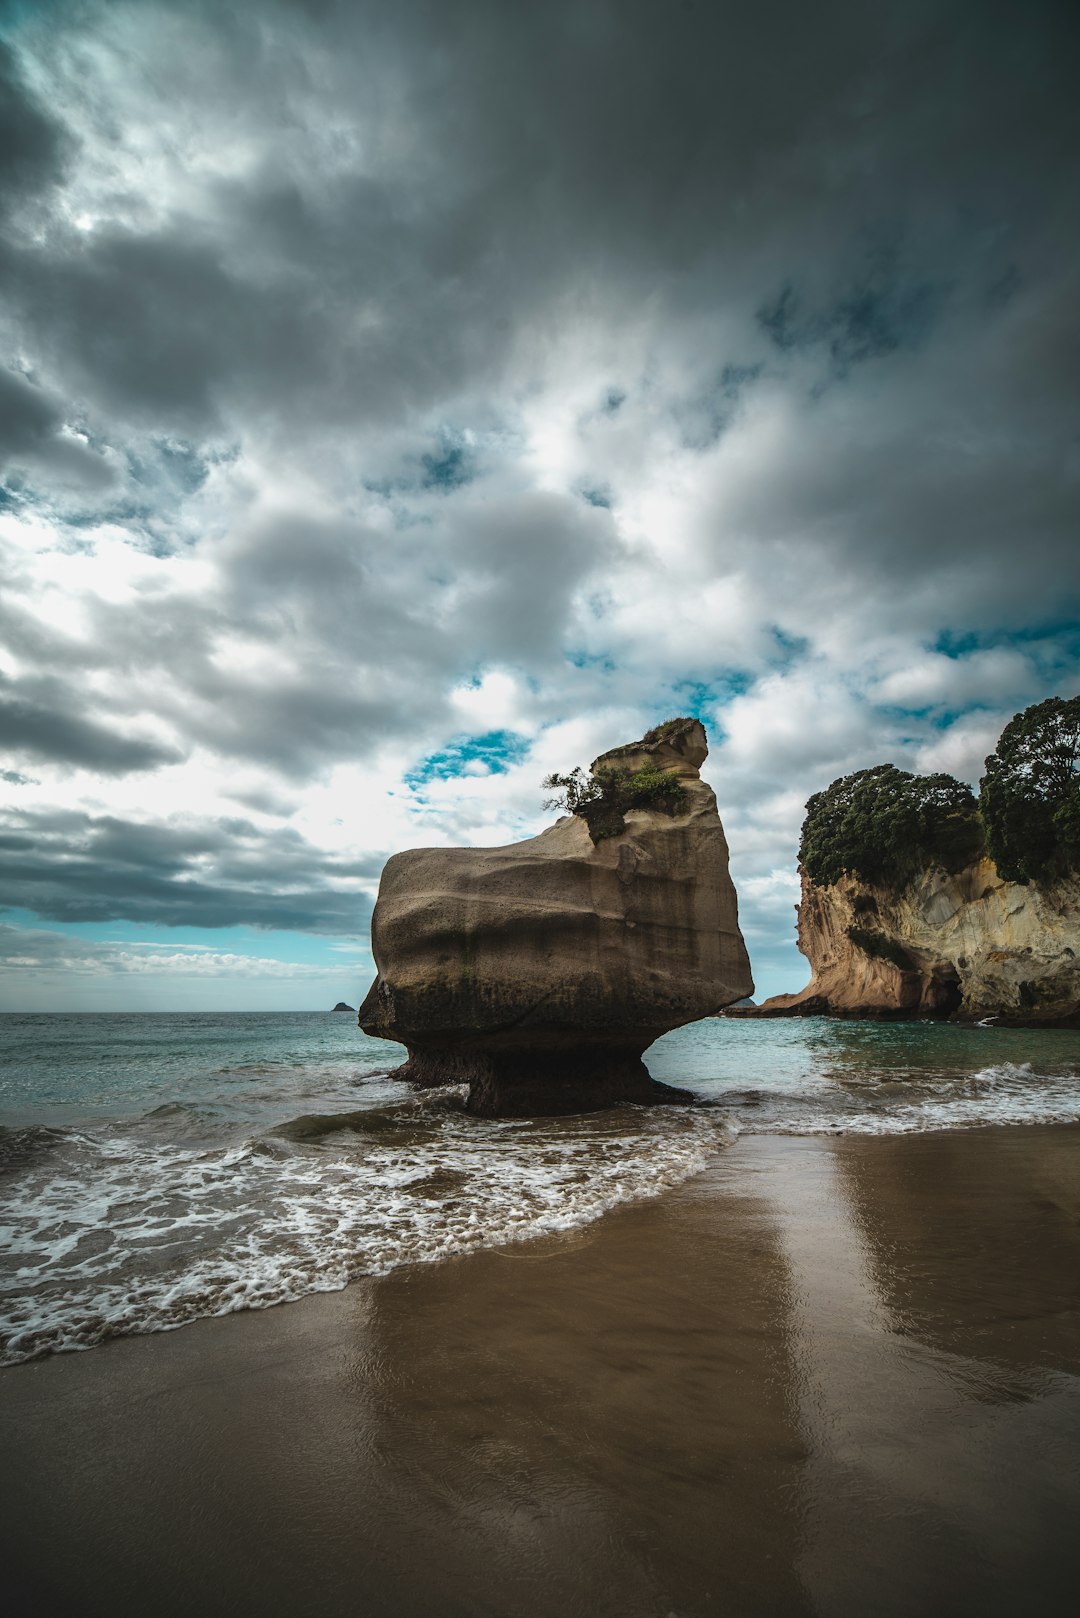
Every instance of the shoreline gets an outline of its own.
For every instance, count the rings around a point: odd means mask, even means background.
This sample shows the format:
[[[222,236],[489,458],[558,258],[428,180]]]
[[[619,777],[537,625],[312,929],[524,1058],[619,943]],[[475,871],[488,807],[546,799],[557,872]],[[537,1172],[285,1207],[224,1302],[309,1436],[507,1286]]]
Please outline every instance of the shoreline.
[[[989,1009],[981,1013],[942,1016],[912,1015],[910,1010],[885,1007],[874,1003],[848,1006],[832,1004],[823,996],[800,997],[804,991],[778,995],[752,1007],[733,1005],[713,1014],[716,1018],[756,1020],[814,1019],[818,1018],[846,1022],[886,1023],[896,1025],[932,1024],[968,1028],[980,1027],[1077,1033],[1080,1026],[1080,1013],[1070,1012],[1057,1017],[1026,1016],[1018,1013],[998,1012]]]
[[[702,1174],[572,1232],[405,1269],[264,1311],[248,1311],[10,1367],[1,1372],[6,1466],[2,1535],[14,1613],[227,1613],[510,1618],[690,1618],[713,1612],[753,1614],[1072,1613],[1080,1562],[1074,1531],[1080,1500],[1080,1126],[1035,1124],[901,1135],[741,1136]]]

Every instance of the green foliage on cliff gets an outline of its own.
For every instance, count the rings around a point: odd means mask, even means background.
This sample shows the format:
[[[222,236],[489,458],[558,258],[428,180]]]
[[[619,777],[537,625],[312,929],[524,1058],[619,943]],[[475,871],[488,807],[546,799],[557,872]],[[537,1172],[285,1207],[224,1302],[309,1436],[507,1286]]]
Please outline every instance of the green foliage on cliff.
[[[686,794],[675,771],[663,771],[647,766],[635,771],[620,767],[601,768],[586,775],[579,766],[566,775],[554,773],[544,778],[542,786],[554,795],[545,800],[544,808],[561,808],[586,820],[594,844],[625,831],[624,813],[631,809],[651,809],[675,815],[685,807]]]
[[[919,777],[886,764],[841,778],[808,800],[799,854],[801,864],[815,885],[830,885],[848,872],[866,881],[899,888],[926,867],[940,866],[949,871],[959,870],[981,854],[984,833],[971,789],[947,774]]]
[[[1080,695],[1069,699],[1053,698],[1032,706],[1015,716],[1004,729],[995,752],[988,756],[979,799],[990,853],[1004,879],[1023,882],[1052,880],[1080,869]]]

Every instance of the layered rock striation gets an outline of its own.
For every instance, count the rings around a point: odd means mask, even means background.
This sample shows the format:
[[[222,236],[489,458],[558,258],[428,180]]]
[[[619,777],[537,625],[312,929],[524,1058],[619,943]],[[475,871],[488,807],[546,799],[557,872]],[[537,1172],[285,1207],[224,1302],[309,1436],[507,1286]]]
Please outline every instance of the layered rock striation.
[[[482,1115],[556,1114],[622,1103],[683,1098],[650,1078],[641,1055],[657,1036],[747,996],[753,988],[728,866],[728,849],[712,790],[698,776],[708,750],[704,729],[697,721],[681,721],[656,736],[601,756],[592,771],[653,769],[676,771],[682,799],[676,811],[630,809],[622,816],[623,830],[594,842],[586,817],[570,814],[536,837],[504,847],[414,849],[391,857],[384,869],[371,930],[378,977],[360,1008],[359,1023],[367,1034],[404,1043],[409,1059],[397,1073],[422,1085],[468,1082],[468,1109]]]
[[[728,1015],[787,1016],[825,1015],[890,1019],[928,1018],[988,1019],[1004,1024],[1080,1026],[1080,876],[1041,886],[1004,881],[990,858],[979,858],[954,874],[931,868],[897,890],[846,875],[828,886],[815,886],[803,872],[802,900],[798,908],[798,945],[812,967],[812,980],[799,994],[775,996],[758,1007],[728,1011]]]

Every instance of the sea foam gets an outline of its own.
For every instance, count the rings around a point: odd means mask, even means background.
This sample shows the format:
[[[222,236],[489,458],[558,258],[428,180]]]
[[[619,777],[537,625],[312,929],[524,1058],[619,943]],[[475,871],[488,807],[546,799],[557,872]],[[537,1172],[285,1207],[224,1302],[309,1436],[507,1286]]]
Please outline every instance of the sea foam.
[[[74,1156],[60,1149],[0,1198],[0,1224],[7,1255],[0,1336],[3,1363],[91,1345],[115,1334],[170,1329],[200,1317],[274,1305],[315,1291],[338,1290],[354,1278],[574,1229],[625,1202],[656,1194],[702,1169],[734,1134],[722,1112],[711,1109],[635,1109],[577,1120],[488,1122],[465,1117],[448,1094],[445,1105],[406,1106],[371,1131],[344,1125],[308,1139],[292,1140],[288,1128],[223,1149],[199,1150],[140,1140],[136,1133],[81,1140]]]

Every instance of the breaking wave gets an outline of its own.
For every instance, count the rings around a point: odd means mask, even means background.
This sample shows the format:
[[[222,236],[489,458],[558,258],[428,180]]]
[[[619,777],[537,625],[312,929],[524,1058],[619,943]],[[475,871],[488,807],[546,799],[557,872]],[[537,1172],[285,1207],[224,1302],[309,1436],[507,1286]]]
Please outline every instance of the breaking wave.
[[[882,1077],[867,1076],[860,1084],[847,1076],[842,1086],[800,1094],[777,1090],[723,1091],[715,1097],[717,1105],[728,1105],[740,1132],[799,1134],[855,1133],[881,1135],[993,1126],[1073,1123],[1080,1121],[1080,1076],[1074,1071],[1056,1074],[1038,1074],[1031,1063],[1002,1062],[963,1076],[918,1077],[900,1081],[892,1074]]]
[[[8,1126],[0,1128],[0,1364],[93,1345],[113,1335],[171,1329],[202,1317],[269,1306],[411,1265],[583,1228],[617,1206],[659,1194],[705,1168],[741,1133],[893,1134],[1002,1125],[1074,1123],[1080,1119],[1080,1035],[931,1025],[854,1025],[810,1019],[797,1022],[705,1021],[664,1037],[647,1055],[654,1077],[694,1090],[699,1104],[537,1120],[480,1120],[464,1114],[460,1088],[416,1093],[386,1071],[400,1052],[325,1017],[300,1014],[211,1014],[201,1017],[0,1018],[0,1090]]]
[[[263,1136],[227,1148],[195,1149],[127,1136],[95,1140],[92,1159],[46,1166],[0,1200],[7,1249],[0,1361],[7,1364],[52,1351],[90,1346],[116,1334],[170,1329],[201,1317],[275,1305],[315,1291],[339,1290],[354,1278],[565,1231],[587,1224],[618,1204],[657,1194],[700,1170],[733,1135],[722,1113],[708,1109],[633,1109],[575,1120],[485,1122],[463,1115],[454,1092],[435,1092],[439,1104],[296,1119]]]

